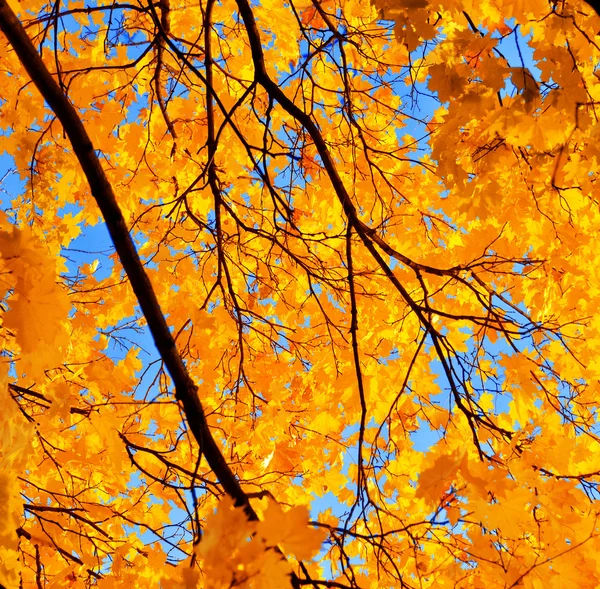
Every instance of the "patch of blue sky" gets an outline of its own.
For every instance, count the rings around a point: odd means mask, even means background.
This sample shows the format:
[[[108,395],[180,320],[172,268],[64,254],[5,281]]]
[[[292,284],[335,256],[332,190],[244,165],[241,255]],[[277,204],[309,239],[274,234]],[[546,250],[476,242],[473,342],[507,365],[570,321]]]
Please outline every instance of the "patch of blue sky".
[[[71,275],[76,275],[83,264],[92,264],[98,259],[98,264],[93,274],[97,280],[103,280],[107,278],[112,274],[114,267],[114,248],[107,229],[103,222],[92,226],[86,226],[82,228],[82,233],[71,242],[68,247],[63,248],[62,253],[66,260],[68,271]]]
[[[13,156],[8,155],[5,151],[0,154],[0,205],[2,210],[9,215],[10,219],[12,208],[12,202],[18,195],[23,194],[26,189],[26,181],[22,178],[17,170]]]

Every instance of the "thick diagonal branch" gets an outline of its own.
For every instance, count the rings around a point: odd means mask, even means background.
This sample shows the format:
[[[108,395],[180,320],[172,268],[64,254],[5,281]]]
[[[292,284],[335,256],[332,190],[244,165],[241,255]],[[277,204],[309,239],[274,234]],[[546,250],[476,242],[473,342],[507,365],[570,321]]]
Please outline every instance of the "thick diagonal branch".
[[[6,0],[0,0],[0,27],[32,80],[50,107],[62,124],[89,184],[92,193],[100,209],[118,255],[145,317],[156,346],[175,385],[176,398],[181,402],[189,427],[197,441],[209,465],[226,493],[234,499],[236,506],[242,506],[250,519],[257,519],[249,501],[215,441],[208,426],[202,406],[198,397],[197,387],[191,378],[178,351],[153,289],[131,237],[112,188],[79,115],[48,70],[19,21]]]

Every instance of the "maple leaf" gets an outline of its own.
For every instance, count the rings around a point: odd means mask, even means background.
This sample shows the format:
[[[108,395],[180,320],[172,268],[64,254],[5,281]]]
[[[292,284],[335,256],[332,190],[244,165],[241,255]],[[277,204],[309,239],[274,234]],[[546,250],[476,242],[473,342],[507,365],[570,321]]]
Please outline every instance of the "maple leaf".
[[[228,560],[238,547],[249,539],[256,527],[256,523],[249,521],[242,509],[235,507],[233,501],[226,497],[221,501],[217,510],[207,517],[205,530],[198,551],[200,555],[208,559],[216,564]]]
[[[232,582],[241,586],[269,589],[290,587],[290,569],[281,554],[267,547],[259,538],[264,535],[259,531],[264,523],[250,522],[241,508],[235,508],[231,500],[225,497],[220,503],[215,513],[207,518],[202,540],[196,551],[202,562],[204,578],[204,587],[212,589],[223,589],[231,586]]]
[[[432,466],[428,468],[423,469],[419,475],[418,487],[415,496],[424,499],[430,503],[436,503],[439,499],[442,493],[447,490],[459,470],[464,458],[464,451],[456,450],[450,454],[444,454],[436,458]]]
[[[292,554],[299,560],[311,559],[320,549],[326,533],[322,530],[309,527],[309,510],[304,506],[298,505],[286,511],[275,501],[269,501],[267,508],[264,512],[262,521],[258,524],[257,532],[269,546],[281,545],[285,554]]]
[[[431,78],[428,84],[431,90],[437,92],[439,99],[444,102],[461,95],[465,87],[465,81],[455,69],[444,64],[437,64],[429,67],[429,74]]]

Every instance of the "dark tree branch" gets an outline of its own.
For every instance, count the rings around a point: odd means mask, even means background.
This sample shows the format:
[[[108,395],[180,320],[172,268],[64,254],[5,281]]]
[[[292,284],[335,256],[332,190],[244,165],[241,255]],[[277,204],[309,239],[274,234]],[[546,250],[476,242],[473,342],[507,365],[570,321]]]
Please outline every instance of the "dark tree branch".
[[[182,405],[189,426],[209,465],[227,494],[233,498],[237,506],[243,507],[248,517],[253,520],[257,519],[246,494],[227,463],[208,426],[203,408],[199,399],[197,387],[191,378],[178,351],[151,284],[130,235],[112,187],[101,165],[93,145],[77,112],[61,89],[37,52],[27,34],[6,0],[0,0],[0,27],[35,85],[63,126],[86,177],[93,195],[101,211],[112,240],[147,322],[156,346],[175,385],[175,395]]]

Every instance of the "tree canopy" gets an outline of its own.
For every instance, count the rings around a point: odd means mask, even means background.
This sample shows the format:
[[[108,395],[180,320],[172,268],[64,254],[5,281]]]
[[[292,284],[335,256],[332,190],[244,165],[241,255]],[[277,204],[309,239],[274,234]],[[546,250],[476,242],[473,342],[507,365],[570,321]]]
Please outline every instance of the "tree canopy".
[[[1,365],[0,376],[0,586],[6,589],[159,587],[181,589],[389,588],[600,587],[600,361],[600,194],[597,175],[600,157],[600,19],[590,2],[550,0],[252,0],[0,0],[0,187]]]

